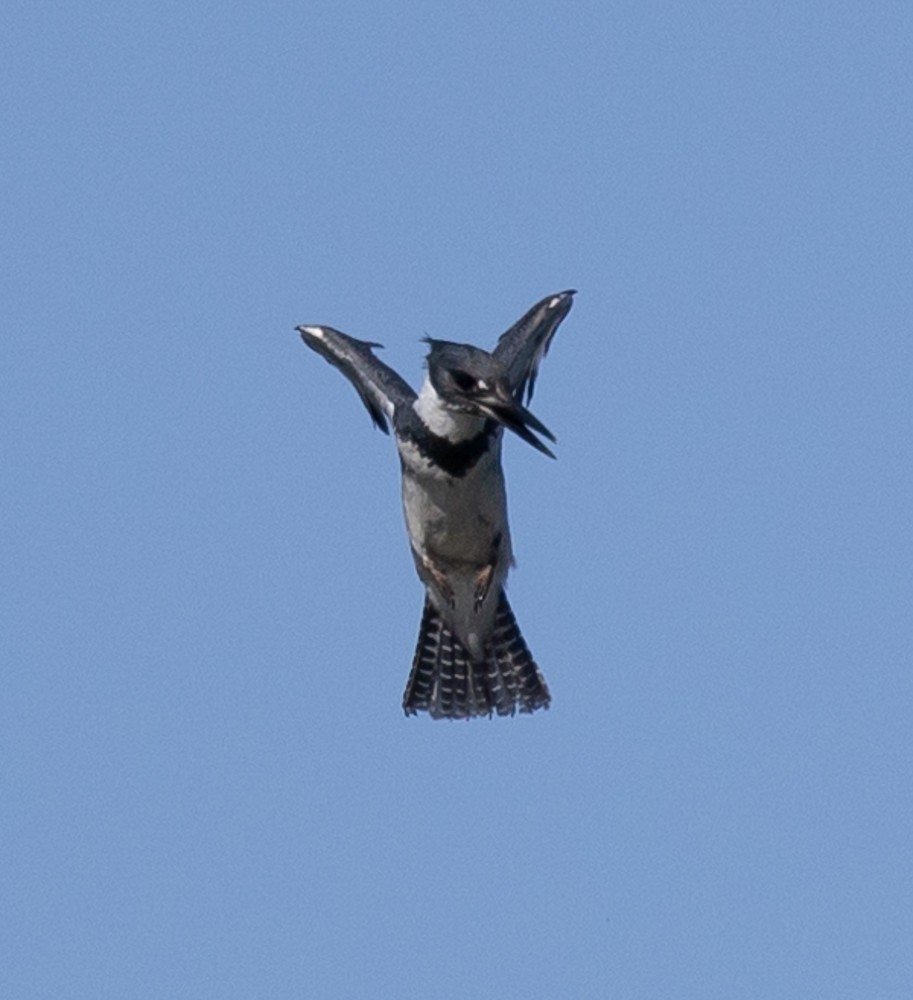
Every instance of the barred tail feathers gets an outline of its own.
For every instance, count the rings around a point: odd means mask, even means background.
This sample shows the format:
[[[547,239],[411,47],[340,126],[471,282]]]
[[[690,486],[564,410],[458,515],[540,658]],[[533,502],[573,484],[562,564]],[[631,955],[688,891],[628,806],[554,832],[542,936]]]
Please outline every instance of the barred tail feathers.
[[[403,708],[407,715],[427,710],[433,718],[467,718],[479,715],[529,713],[549,706],[550,696],[546,684],[523,638],[503,590],[500,595],[493,632],[486,646],[484,661],[474,661],[445,623],[433,604],[426,598],[414,661],[403,699]]]

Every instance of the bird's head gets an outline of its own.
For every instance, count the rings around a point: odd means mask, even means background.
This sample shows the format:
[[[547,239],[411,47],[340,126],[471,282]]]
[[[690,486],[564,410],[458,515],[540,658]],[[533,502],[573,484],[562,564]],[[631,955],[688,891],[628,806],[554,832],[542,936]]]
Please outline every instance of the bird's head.
[[[452,410],[493,420],[512,431],[539,451],[554,458],[548,447],[534,434],[534,430],[554,443],[555,437],[530,411],[523,407],[510,391],[506,372],[501,364],[487,351],[472,346],[425,338],[430,347],[427,359],[428,377],[442,405]]]

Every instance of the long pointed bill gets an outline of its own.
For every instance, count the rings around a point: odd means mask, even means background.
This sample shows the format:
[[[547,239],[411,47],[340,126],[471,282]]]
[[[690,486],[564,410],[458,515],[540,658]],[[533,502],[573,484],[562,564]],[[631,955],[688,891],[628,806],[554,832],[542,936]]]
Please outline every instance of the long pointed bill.
[[[499,389],[490,397],[476,400],[479,407],[485,414],[516,434],[536,449],[550,457],[555,458],[553,452],[533,434],[531,428],[554,443],[557,438],[531,412],[524,407],[507,391]]]

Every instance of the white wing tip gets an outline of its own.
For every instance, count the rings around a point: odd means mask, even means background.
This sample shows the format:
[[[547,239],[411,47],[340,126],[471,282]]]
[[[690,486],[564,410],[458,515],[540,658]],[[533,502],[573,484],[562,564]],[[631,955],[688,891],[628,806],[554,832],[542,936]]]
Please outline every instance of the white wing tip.
[[[569,297],[573,296],[577,293],[575,289],[569,289],[552,297],[547,304],[547,308],[552,309],[558,304]]]

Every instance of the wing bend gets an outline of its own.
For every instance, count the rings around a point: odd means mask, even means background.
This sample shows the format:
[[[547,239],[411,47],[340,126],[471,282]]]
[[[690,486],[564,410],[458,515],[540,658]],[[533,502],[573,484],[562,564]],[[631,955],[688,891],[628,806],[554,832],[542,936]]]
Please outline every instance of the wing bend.
[[[416,397],[414,390],[391,368],[378,359],[372,351],[381,344],[359,340],[327,326],[298,326],[297,330],[305,343],[343,373],[355,388],[376,426],[385,433],[389,433],[388,421],[392,421],[396,408],[412,403]]]

